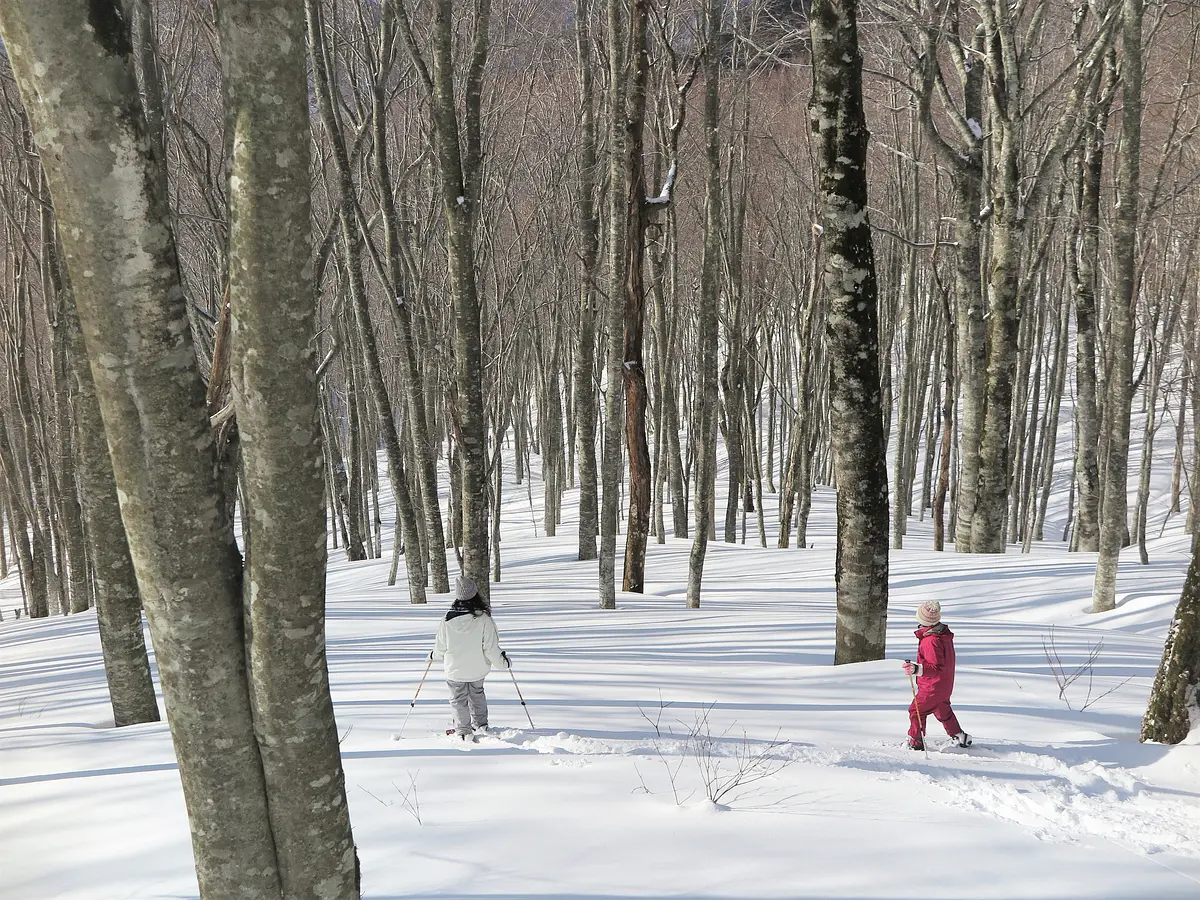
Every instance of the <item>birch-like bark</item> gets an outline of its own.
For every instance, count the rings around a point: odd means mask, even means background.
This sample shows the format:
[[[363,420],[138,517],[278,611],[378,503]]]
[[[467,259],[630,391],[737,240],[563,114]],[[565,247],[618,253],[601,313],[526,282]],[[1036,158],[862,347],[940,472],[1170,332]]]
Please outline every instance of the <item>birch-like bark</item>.
[[[282,898],[282,892],[260,756],[254,733],[244,647],[238,552],[216,478],[216,461],[168,217],[165,162],[151,154],[143,127],[127,29],[114,2],[95,2],[84,8],[69,0],[42,0],[0,4],[0,27],[34,131],[52,195],[108,439],[130,549],[150,625],[190,822],[201,898]]]
[[[428,63],[418,47],[408,13],[401,0],[395,0],[399,26],[431,105],[437,178],[440,184],[442,214],[445,225],[453,327],[455,405],[460,446],[463,547],[463,569],[486,598],[489,584],[490,516],[488,477],[488,431],[483,392],[483,358],[480,297],[476,269],[475,237],[482,197],[482,86],[490,45],[490,0],[474,0],[466,77],[462,81],[463,110],[458,109],[454,63],[456,20],[452,0],[435,0],[432,6],[432,43]]]
[[[63,600],[69,603],[69,612],[76,613],[86,611],[92,603],[89,583],[86,545],[78,485],[78,451],[71,424],[68,351],[69,336],[64,317],[65,298],[61,288],[64,280],[57,254],[50,199],[42,185],[43,203],[40,225],[42,247],[43,297],[53,297],[56,308],[52,316],[46,309],[53,329],[51,341],[51,373],[57,462],[50,472],[58,483],[56,509],[58,516],[60,555],[65,555],[65,565],[60,562],[60,570],[65,570],[67,576]]]
[[[222,0],[218,15],[225,79],[226,114],[232,141],[229,254],[231,329],[231,383],[241,442],[245,524],[250,536],[242,588],[255,727],[269,798],[270,822],[284,896],[290,900],[353,900],[359,896],[358,876],[325,651],[326,518],[316,352],[316,294],[311,279],[309,112],[304,10],[289,0]]]
[[[1111,53],[1107,59],[1105,87],[1087,120],[1079,166],[1078,200],[1079,212],[1077,251],[1068,261],[1072,266],[1075,283],[1076,339],[1076,416],[1077,426],[1075,467],[1078,496],[1073,544],[1078,551],[1098,551],[1100,494],[1099,451],[1101,425],[1097,389],[1097,332],[1096,265],[1099,252],[1101,183],[1103,169],[1105,132],[1116,84],[1115,61]]]
[[[624,416],[622,368],[626,245],[629,239],[627,218],[628,178],[629,167],[626,159],[628,152],[625,117],[626,97],[626,53],[627,31],[622,0],[608,0],[607,23],[609,81],[609,157],[608,236],[609,272],[606,310],[607,344],[605,372],[604,421],[601,463],[601,488],[599,574],[600,608],[615,609],[615,575],[617,521],[621,486],[621,438]]]
[[[1134,333],[1133,309],[1137,291],[1137,249],[1142,101],[1142,22],[1143,0],[1123,0],[1121,79],[1122,109],[1121,139],[1116,159],[1116,208],[1113,226],[1113,289],[1107,337],[1110,359],[1105,423],[1107,442],[1102,489],[1104,497],[1100,513],[1099,554],[1093,587],[1092,608],[1095,613],[1115,609],[1117,564],[1127,529],[1127,495],[1126,484],[1132,396]]]
[[[1020,256],[1025,225],[1020,188],[1019,156],[1021,147],[1020,71],[1016,56],[1013,14],[1006,4],[988,1],[984,8],[988,34],[987,59],[991,75],[989,124],[992,155],[992,176],[989,184],[992,212],[987,315],[988,348],[985,381],[985,401],[979,449],[979,472],[974,509],[970,523],[970,551],[1003,553],[1005,549],[1013,388],[1018,351],[1017,346],[1021,312],[1018,301]]]
[[[1168,633],[1161,662],[1152,687],[1147,710],[1142,720],[1140,740],[1177,745],[1188,736],[1196,709],[1196,687],[1200,679],[1200,551],[1200,541],[1194,535],[1191,562],[1186,574],[1180,599]]]
[[[959,4],[947,3],[944,34],[933,28],[922,32],[923,68],[919,112],[926,133],[939,159],[950,171],[953,191],[956,253],[954,307],[957,390],[961,400],[959,447],[960,470],[957,477],[955,510],[952,519],[956,552],[968,552],[972,549],[970,528],[975,506],[979,472],[979,452],[985,404],[986,330],[981,265],[981,214],[983,179],[983,95],[985,67],[981,61],[984,35],[980,29],[969,43],[960,36]],[[934,119],[932,103],[941,83],[939,45],[944,38],[951,45],[950,58],[961,86],[961,106],[953,109],[945,135],[939,126],[948,119]],[[935,6],[934,12],[941,20],[942,10]]]
[[[687,597],[687,608],[700,608],[702,580],[711,521],[715,508],[716,450],[719,392],[718,352],[719,334],[718,274],[720,265],[722,208],[720,159],[720,62],[718,40],[722,5],[720,0],[709,0],[706,15],[706,44],[703,63],[705,81],[704,122],[706,168],[704,238],[701,261],[697,330],[697,401],[699,405],[694,443],[696,448],[695,532],[689,558]]]
[[[838,609],[835,642],[835,665],[883,658],[888,596],[888,493],[880,379],[878,308],[874,258],[867,208],[867,132],[862,99],[862,59],[858,45],[857,0],[814,0],[809,19],[814,73],[809,115],[817,152],[825,258],[823,279],[827,300],[826,327],[830,361],[829,396],[831,411],[831,433],[837,489],[837,554],[835,576]]]
[[[105,432],[73,295],[65,282],[59,289],[63,300],[61,326],[68,335],[68,362],[74,382],[73,407],[82,511],[94,585],[96,609],[103,661],[116,727],[160,720],[143,631],[141,599],[122,518]]]
[[[597,393],[594,385],[596,346],[596,277],[600,251],[600,226],[596,198],[598,173],[596,106],[592,52],[591,19],[592,0],[576,0],[576,45],[580,127],[578,175],[576,185],[576,228],[579,240],[580,272],[577,333],[573,353],[573,386],[575,402],[576,454],[579,470],[579,489],[578,560],[592,560],[597,558],[598,507],[597,463],[596,459]]]

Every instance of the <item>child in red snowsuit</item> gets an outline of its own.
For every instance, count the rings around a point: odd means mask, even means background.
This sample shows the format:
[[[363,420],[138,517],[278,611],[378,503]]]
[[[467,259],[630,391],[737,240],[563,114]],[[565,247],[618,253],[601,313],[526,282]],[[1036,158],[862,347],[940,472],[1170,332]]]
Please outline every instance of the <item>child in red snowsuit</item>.
[[[909,708],[910,722],[907,745],[912,749],[923,750],[927,715],[933,714],[960,747],[969,747],[972,739],[961,727],[951,706],[950,700],[953,688],[955,669],[955,653],[952,633],[940,620],[941,607],[937,600],[923,602],[918,609],[917,616],[920,627],[914,632],[919,642],[916,663],[905,659],[904,668],[907,674],[916,676],[916,694]]]

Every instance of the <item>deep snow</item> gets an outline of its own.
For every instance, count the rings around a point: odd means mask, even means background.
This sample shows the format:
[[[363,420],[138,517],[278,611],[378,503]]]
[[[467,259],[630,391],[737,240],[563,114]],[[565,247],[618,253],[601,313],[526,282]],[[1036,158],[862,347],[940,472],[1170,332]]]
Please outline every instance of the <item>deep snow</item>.
[[[1129,550],[1121,564],[1117,611],[1087,614],[1095,555],[1067,553],[1057,542],[997,557],[932,552],[928,523],[913,521],[905,550],[893,552],[887,661],[833,668],[833,494],[818,491],[806,550],[710,544],[702,610],[684,609],[688,541],[650,545],[645,596],[620,594],[617,611],[596,609],[596,564],[575,561],[573,492],[556,538],[541,535],[540,481],[516,486],[509,472],[504,517],[503,582],[493,587],[496,620],[536,728],[530,728],[507,673],[492,673],[486,686],[497,733],[466,749],[444,736],[446,686],[433,672],[400,736],[446,596],[419,607],[408,604],[402,570],[395,588],[386,587],[388,559],[352,564],[332,550],[329,574],[329,654],[353,822],[367,898],[768,898],[1196,898],[1200,885],[1200,731],[1177,748],[1139,744],[1138,727],[1188,559],[1179,516],[1170,520],[1144,568]],[[93,614],[0,624],[0,895],[9,900],[161,900],[197,897],[182,797],[166,724],[112,730]],[[932,596],[957,635],[956,711],[978,743],[970,752],[946,749],[933,719],[929,757],[903,747],[910,687],[898,661],[915,653],[913,610]],[[757,754],[766,755],[764,777],[714,803],[706,800],[705,764],[720,782]],[[1100,645],[1096,662],[1061,697],[1046,650],[1052,645],[1069,675]],[[0,609],[17,603],[15,576],[0,584]]]

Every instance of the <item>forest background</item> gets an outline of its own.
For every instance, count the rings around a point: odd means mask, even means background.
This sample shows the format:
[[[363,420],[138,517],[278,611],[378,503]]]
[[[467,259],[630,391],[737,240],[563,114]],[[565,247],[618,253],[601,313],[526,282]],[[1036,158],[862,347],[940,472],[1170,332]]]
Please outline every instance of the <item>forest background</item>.
[[[4,7],[0,22],[12,67],[0,80],[4,391],[1,578],[15,566],[30,617],[98,608],[117,725],[157,717],[139,612],[148,613],[187,795],[201,798],[240,771],[264,797],[242,852],[274,857],[286,890],[293,867],[356,882],[322,652],[325,517],[337,551],[357,561],[383,552],[379,490],[391,490],[398,509],[391,580],[403,569],[411,602],[445,591],[459,566],[483,586],[503,576],[501,455],[509,447],[526,478],[536,454],[546,486],[543,531],[556,533],[564,490],[579,484],[578,557],[597,560],[600,607],[616,606],[619,533],[622,591],[641,592],[651,540],[693,539],[687,605],[700,606],[706,542],[766,541],[763,493],[779,493],[778,547],[803,546],[815,486],[838,488],[837,663],[881,658],[887,607],[887,546],[902,547],[910,518],[931,516],[934,549],[999,553],[1041,541],[1051,491],[1068,491],[1070,527],[1056,538],[1098,555],[1093,608],[1112,609],[1120,550],[1134,546],[1145,563],[1154,441],[1171,436],[1172,513],[1189,514],[1197,471],[1196,296],[1196,8],[1184,2],[735,3],[305,3],[130,3]],[[1196,656],[1186,636],[1148,723],[1148,736],[1179,741],[1187,727]],[[327,822],[289,838],[281,799],[299,763],[330,779]],[[192,820],[203,889],[241,871],[213,849],[229,839]],[[231,710],[217,732],[202,708],[197,665],[228,674]],[[1126,505],[1132,404],[1144,411],[1135,494]],[[286,749],[297,703],[309,717],[302,762]],[[1075,443],[1071,472],[1055,470],[1065,407]],[[244,748],[234,763],[195,750],[211,738]],[[717,441],[728,482],[717,510]],[[174,600],[198,598],[198,611],[181,617]],[[294,689],[306,674],[320,684],[311,697]],[[150,277],[126,264],[144,250]],[[232,539],[239,510],[244,562]]]

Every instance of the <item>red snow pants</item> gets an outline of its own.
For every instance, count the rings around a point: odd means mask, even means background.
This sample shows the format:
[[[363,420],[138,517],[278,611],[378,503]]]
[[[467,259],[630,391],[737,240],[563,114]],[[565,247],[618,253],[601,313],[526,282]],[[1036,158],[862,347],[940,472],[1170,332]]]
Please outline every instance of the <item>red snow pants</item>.
[[[909,737],[918,741],[923,739],[927,717],[932,714],[944,727],[948,735],[953,737],[962,731],[951,705],[949,697],[941,698],[918,691],[918,694],[909,708],[910,724]]]

